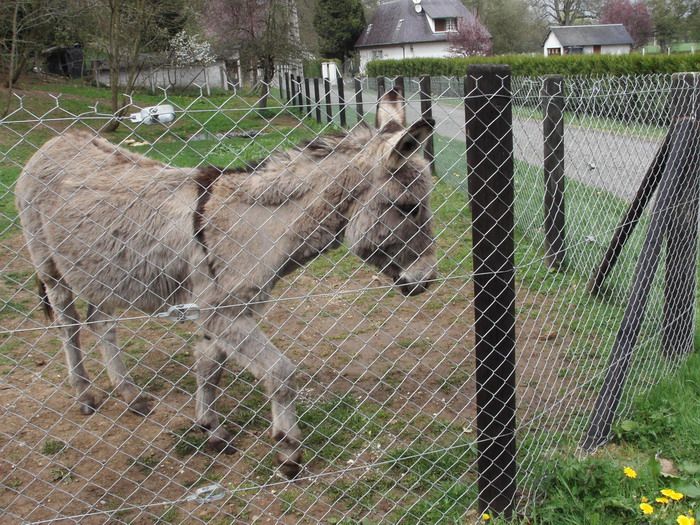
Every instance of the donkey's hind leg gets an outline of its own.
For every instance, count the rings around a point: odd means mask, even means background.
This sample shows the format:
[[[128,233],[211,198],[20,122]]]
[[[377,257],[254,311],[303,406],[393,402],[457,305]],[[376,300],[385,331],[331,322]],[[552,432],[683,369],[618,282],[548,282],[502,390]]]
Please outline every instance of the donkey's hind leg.
[[[94,395],[90,390],[91,381],[84,365],[84,356],[80,346],[79,324],[80,320],[75,304],[75,297],[71,290],[62,278],[52,262],[48,260],[40,269],[40,279],[44,284],[51,304],[56,313],[56,323],[61,326],[64,351],[68,365],[70,381],[78,399],[80,412],[86,416],[94,413],[96,406]]]
[[[112,385],[119,396],[129,405],[129,409],[136,414],[145,416],[150,412],[148,398],[134,382],[121,357],[117,343],[116,322],[112,315],[113,311],[105,309],[104,307],[91,305],[88,325],[94,334]]]

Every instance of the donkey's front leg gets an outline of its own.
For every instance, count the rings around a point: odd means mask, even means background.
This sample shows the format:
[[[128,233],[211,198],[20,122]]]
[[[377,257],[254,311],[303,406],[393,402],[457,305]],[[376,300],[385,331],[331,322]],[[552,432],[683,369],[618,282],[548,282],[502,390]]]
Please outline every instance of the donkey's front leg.
[[[196,375],[198,387],[196,395],[196,420],[198,425],[209,434],[207,444],[211,449],[228,454],[233,454],[236,450],[232,443],[232,437],[219,420],[219,415],[215,409],[217,400],[222,393],[219,385],[227,356],[210,335],[203,335],[197,344],[196,361]]]
[[[248,319],[249,327],[248,336],[233,357],[243,366],[247,367],[252,373],[265,382],[271,400],[272,416],[272,438],[277,444],[278,453],[277,459],[281,472],[289,479],[296,477],[302,469],[301,433],[298,427],[295,402],[297,394],[293,379],[295,367],[291,361],[279,351],[269,339],[265,336],[252,319]]]
[[[202,349],[198,358],[197,373],[200,387],[197,393],[197,420],[199,425],[211,432],[210,445],[225,452],[231,451],[230,436],[219,423],[218,415],[214,409],[215,402],[220,392],[217,386],[220,379],[224,361],[228,357],[233,358],[241,368],[248,370],[265,383],[271,400],[272,410],[272,438],[277,443],[278,451],[277,461],[283,474],[290,478],[295,477],[301,469],[300,432],[297,423],[295,404],[296,392],[293,383],[294,366],[265,336],[259,329],[256,322],[248,317],[240,317],[234,321],[219,319],[214,323],[226,323],[230,325],[218,332],[222,334],[218,344],[213,344],[204,337],[200,344]],[[221,355],[219,348],[223,349],[226,355]]]

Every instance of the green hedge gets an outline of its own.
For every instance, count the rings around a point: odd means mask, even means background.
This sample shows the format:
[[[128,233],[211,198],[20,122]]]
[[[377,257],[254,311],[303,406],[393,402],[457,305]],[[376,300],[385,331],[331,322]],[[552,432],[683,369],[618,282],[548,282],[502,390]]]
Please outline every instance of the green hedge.
[[[700,54],[688,55],[658,55],[654,56],[637,54],[627,55],[569,55],[557,57],[538,57],[518,55],[489,57],[457,58],[421,58],[398,60],[380,60],[370,62],[367,66],[367,76],[372,77],[380,76],[391,77],[399,76],[416,77],[421,75],[442,76],[463,76],[469,64],[480,63],[508,63],[514,76],[539,76],[549,74],[578,75],[634,75],[700,71]]]

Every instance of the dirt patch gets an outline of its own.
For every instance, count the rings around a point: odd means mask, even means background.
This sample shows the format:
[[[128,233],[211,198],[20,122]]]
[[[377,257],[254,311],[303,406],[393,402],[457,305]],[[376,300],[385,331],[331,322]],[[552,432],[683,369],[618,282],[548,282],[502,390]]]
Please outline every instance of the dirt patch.
[[[220,519],[222,523],[274,523],[325,522],[331,518],[396,519],[396,510],[416,501],[421,495],[404,474],[383,463],[394,452],[410,447],[449,446],[474,438],[475,403],[472,288],[467,279],[447,279],[425,294],[407,299],[388,287],[360,292],[355,291],[387,285],[366,267],[331,273],[318,280],[304,270],[278,289],[278,300],[263,318],[262,327],[275,344],[298,364],[299,408],[304,423],[306,467],[301,479],[287,484],[274,472],[269,435],[269,410],[262,386],[249,374],[231,369],[218,407],[237,435],[238,453],[230,456],[213,454],[199,447],[202,437],[194,427],[192,327],[147,318],[126,320],[120,328],[120,340],[129,356],[135,379],[154,397],[155,409],[146,419],[129,413],[121,400],[113,396],[89,333],[82,334],[88,368],[103,399],[98,411],[90,417],[80,416],[68,381],[57,330],[46,330],[32,286],[32,270],[18,232],[2,240],[0,290],[5,301],[0,317],[2,345],[0,400],[0,505],[5,513],[4,524],[73,518],[81,523],[179,521]],[[564,357],[555,353],[568,344],[544,316],[531,317],[532,309],[550,310],[550,301],[525,290],[519,294],[518,343],[518,405],[545,411],[566,409],[555,394],[559,379],[550,372],[568,367]],[[195,490],[215,482],[228,489],[224,498],[209,505],[192,499]],[[139,317],[139,312],[126,312],[125,317]]]

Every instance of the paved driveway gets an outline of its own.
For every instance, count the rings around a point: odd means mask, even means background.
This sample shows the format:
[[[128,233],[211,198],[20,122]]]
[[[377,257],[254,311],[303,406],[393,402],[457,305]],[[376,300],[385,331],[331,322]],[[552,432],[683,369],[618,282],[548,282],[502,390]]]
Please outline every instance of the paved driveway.
[[[567,176],[592,186],[598,187],[626,200],[631,200],[635,194],[645,173],[662,141],[632,136],[624,132],[602,131],[581,126],[567,125],[565,129],[565,172]],[[536,120],[515,118],[513,124],[515,158],[536,166],[543,166],[543,140],[542,123]],[[450,103],[433,103],[433,117],[436,121],[436,133],[449,141],[465,142],[464,121],[464,105],[454,98]],[[415,121],[420,115],[420,103],[414,99],[408,102],[408,122]],[[372,92],[364,91],[363,96],[366,111],[374,111],[373,107],[376,103],[376,98]],[[354,106],[355,100],[351,90],[346,90],[348,103]]]

